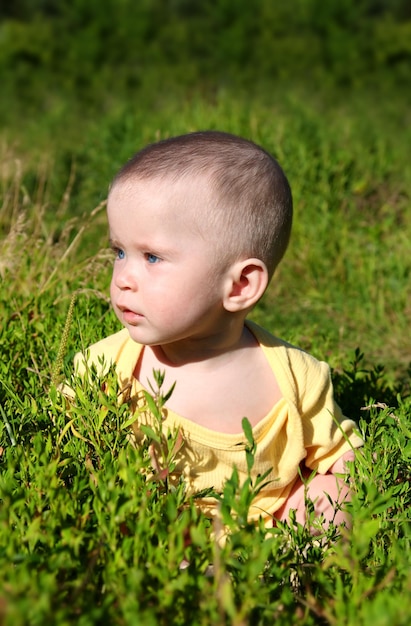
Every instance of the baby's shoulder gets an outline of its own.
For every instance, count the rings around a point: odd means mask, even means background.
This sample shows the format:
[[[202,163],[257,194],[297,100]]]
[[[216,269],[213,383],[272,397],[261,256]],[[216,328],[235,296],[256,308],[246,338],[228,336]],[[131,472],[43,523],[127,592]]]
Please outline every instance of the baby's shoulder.
[[[329,377],[329,366],[301,348],[287,341],[277,337],[272,334],[267,330],[256,324],[247,322],[247,324],[255,336],[260,345],[278,376],[286,375],[292,379],[294,383],[299,382],[303,384],[308,380],[319,378]]]
[[[106,337],[91,345],[84,350],[76,354],[74,360],[76,373],[83,374],[88,367],[94,364],[99,374],[107,372],[113,363],[117,361],[119,355],[124,347],[130,340],[128,330],[124,328],[113,334]]]

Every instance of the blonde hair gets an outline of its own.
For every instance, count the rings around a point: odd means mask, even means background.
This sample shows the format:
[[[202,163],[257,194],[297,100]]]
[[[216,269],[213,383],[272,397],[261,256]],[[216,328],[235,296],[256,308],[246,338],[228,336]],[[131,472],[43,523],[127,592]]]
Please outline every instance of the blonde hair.
[[[251,141],[221,131],[203,131],[182,135],[150,144],[134,155],[120,170],[113,180],[112,187],[120,182],[149,179],[165,179],[175,182],[186,178],[195,180],[199,177],[207,181],[211,194],[204,206],[209,225],[216,234],[216,243],[227,258],[258,258],[264,262],[271,277],[286,251],[290,237],[292,221],[292,196],[288,180],[276,160],[265,150]]]

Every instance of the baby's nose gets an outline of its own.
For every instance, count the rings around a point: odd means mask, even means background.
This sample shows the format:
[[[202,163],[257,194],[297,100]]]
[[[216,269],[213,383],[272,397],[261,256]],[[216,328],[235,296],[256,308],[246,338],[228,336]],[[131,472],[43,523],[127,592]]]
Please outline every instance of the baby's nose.
[[[116,285],[119,289],[123,290],[130,289],[134,291],[138,289],[138,284],[137,275],[135,270],[130,263],[125,263],[121,269],[115,270],[113,278]]]

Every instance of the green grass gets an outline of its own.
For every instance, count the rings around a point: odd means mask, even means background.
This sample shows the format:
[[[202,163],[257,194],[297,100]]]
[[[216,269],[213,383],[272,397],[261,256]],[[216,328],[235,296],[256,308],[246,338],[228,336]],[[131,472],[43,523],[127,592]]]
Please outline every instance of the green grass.
[[[220,96],[212,102],[197,97],[138,109],[116,103],[99,119],[51,116],[38,125],[27,125],[25,135],[12,128],[3,134],[0,219],[0,594],[0,624],[227,624],[409,625],[411,610],[403,600],[411,595],[411,504],[410,315],[409,299],[411,219],[409,208],[411,177],[408,153],[411,140],[405,104],[401,100],[381,101],[366,93],[348,99],[309,99],[295,90],[273,102]],[[271,531],[248,526],[246,514],[253,487],[237,485],[235,471],[221,495],[222,519],[231,526],[231,539],[222,547],[213,540],[214,530],[185,493],[183,484],[173,491],[162,478],[150,481],[150,437],[138,451],[127,444],[128,410],[117,403],[114,377],[105,395],[98,380],[92,385],[75,380],[80,406],[69,414],[53,383],[72,375],[73,353],[119,328],[108,301],[110,261],[106,251],[104,200],[110,178],[124,160],[149,140],[201,128],[219,128],[250,137],[274,152],[286,170],[294,192],[295,222],[291,246],[265,297],[252,316],[276,334],[305,348],[332,364],[337,396],[345,412],[356,419],[367,443],[351,470],[353,529],[337,541],[332,527],[313,539],[307,527],[288,524]],[[174,445],[163,437],[163,468],[172,471]],[[187,570],[178,568],[184,556],[191,562]],[[58,129],[61,141],[52,143]]]

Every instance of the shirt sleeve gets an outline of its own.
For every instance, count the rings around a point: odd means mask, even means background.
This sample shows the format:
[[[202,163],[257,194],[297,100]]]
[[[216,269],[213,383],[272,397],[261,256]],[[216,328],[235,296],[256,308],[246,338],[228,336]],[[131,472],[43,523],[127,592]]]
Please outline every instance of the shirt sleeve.
[[[339,406],[335,401],[329,366],[325,363],[318,361],[305,353],[301,353],[301,358],[298,394],[299,410],[301,416],[306,454],[305,463],[308,468],[317,470],[321,473],[326,473],[336,460],[349,450],[360,447],[363,443],[354,421],[344,416]]]
[[[119,357],[122,353],[128,341],[128,332],[125,328],[120,331],[109,336],[90,346],[84,351],[76,353],[74,357],[74,374],[83,378],[87,378],[91,367],[94,366],[99,377],[102,377],[107,374],[113,364],[117,363]],[[59,386],[59,391],[70,400],[75,399],[75,393],[67,380]]]
[[[75,373],[81,376],[86,375],[89,368],[94,365],[99,376],[105,375],[113,364],[118,362],[119,357],[123,350],[129,339],[128,331],[125,328],[120,331],[107,337],[92,345],[84,352],[77,353],[74,358],[74,369]]]

